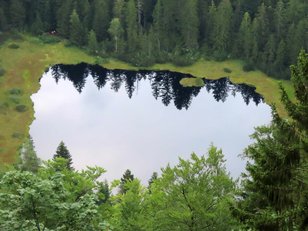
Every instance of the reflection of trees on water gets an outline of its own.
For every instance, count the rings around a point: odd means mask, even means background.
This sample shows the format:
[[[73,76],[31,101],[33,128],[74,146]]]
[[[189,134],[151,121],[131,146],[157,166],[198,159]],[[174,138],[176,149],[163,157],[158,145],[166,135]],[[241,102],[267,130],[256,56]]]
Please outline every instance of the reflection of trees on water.
[[[167,106],[173,101],[176,108],[180,110],[183,108],[188,109],[191,104],[193,98],[198,95],[202,87],[184,87],[179,83],[182,78],[193,77],[180,73],[165,71],[139,71],[109,70],[97,65],[90,65],[83,63],[75,65],[65,65],[59,64],[51,67],[52,77],[58,82],[61,78],[70,80],[80,94],[86,83],[86,78],[91,75],[98,89],[105,87],[106,83],[109,83],[112,90],[117,92],[123,84],[124,86],[129,98],[131,98],[138,87],[139,82],[143,79],[147,79],[151,82],[152,93],[155,99],[161,99],[162,103]],[[244,84],[232,84],[228,78],[222,78],[218,80],[205,80],[205,87],[208,92],[212,93],[214,98],[218,101],[225,102],[228,96],[231,95],[235,96],[239,92],[242,96],[247,106],[251,100],[257,105],[263,100],[262,96],[255,92],[255,88]]]

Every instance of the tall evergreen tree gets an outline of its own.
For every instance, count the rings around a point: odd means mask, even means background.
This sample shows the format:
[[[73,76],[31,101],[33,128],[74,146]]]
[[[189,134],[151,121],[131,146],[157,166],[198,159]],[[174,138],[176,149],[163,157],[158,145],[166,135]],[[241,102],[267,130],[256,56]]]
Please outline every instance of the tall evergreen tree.
[[[22,0],[12,0],[10,3],[9,14],[10,12],[10,21],[13,26],[19,29],[23,28],[25,25],[26,14],[25,7]]]
[[[245,155],[253,161],[246,166],[249,174],[246,178],[244,185],[245,186],[242,199],[239,203],[239,207],[237,211],[243,221],[247,223],[250,228],[252,227],[258,230],[306,230],[308,227],[307,197],[308,199],[308,138],[307,140],[308,127],[308,54],[302,51],[298,59],[297,65],[291,67],[291,77],[295,90],[296,102],[291,101],[283,87],[282,90],[282,99],[289,116],[293,120],[283,119],[273,110],[274,117],[271,126],[257,128],[255,133],[252,137],[256,140],[255,144],[251,145],[246,149]]]
[[[199,32],[199,21],[197,9],[197,0],[189,0],[191,1],[183,0],[178,1],[178,2],[181,7],[178,13],[178,25],[183,44],[186,49],[191,50],[195,50],[198,48]]]
[[[213,47],[215,52],[217,52],[217,57],[225,57],[228,53],[230,46],[230,41],[232,17],[232,7],[230,1],[231,0],[222,0],[217,9],[217,13],[215,15],[214,19],[213,40]]]
[[[94,6],[94,13],[92,26],[97,36],[98,41],[102,41],[102,40],[107,38],[108,36],[108,31],[107,33],[110,24],[111,18],[110,10],[111,8],[110,4],[108,0],[95,0],[93,4]]]
[[[84,29],[82,23],[80,22],[79,15],[78,15],[76,10],[74,9],[70,17],[70,39],[75,45],[79,45],[80,46],[84,44],[85,36]]]
[[[25,142],[22,147],[20,151],[20,156],[21,160],[19,166],[18,166],[21,170],[25,171],[29,171],[35,173],[37,172],[40,166],[41,161],[40,160],[37,156],[32,138],[31,135]]]
[[[127,45],[129,53],[130,52],[135,52],[137,51],[138,39],[138,33],[137,14],[137,9],[135,4],[135,0],[129,0],[127,3],[126,11],[126,15],[125,19],[126,23],[127,41]]]
[[[247,60],[251,54],[251,48],[253,40],[252,36],[251,24],[251,20],[250,16],[248,12],[245,12],[240,26],[239,33],[238,45],[240,52],[243,52],[243,55]]]
[[[92,54],[97,54],[98,52],[98,44],[96,36],[96,34],[92,29],[89,33],[88,40],[88,48]]]
[[[127,191],[126,188],[126,186],[125,186],[128,182],[132,182],[134,180],[134,176],[128,168],[124,173],[121,179],[120,186],[120,193],[123,194]]]
[[[72,164],[72,158],[70,153],[63,141],[62,140],[57,148],[56,152],[53,157],[53,159],[59,158],[59,157],[63,158],[67,160],[67,168],[71,170],[73,169]]]

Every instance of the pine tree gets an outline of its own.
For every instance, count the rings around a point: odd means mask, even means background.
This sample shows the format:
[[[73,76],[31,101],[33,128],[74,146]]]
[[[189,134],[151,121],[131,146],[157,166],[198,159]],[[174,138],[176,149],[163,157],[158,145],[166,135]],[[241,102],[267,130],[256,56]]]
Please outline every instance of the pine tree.
[[[72,0],[63,0],[60,5],[59,8],[55,9],[57,10],[57,31],[63,36],[67,38],[71,37],[70,36],[70,18],[73,8],[72,10],[73,5]]]
[[[7,23],[7,19],[2,8],[0,6],[0,31],[5,30],[6,30],[8,26]]]
[[[93,54],[97,54],[98,52],[98,43],[96,38],[96,34],[92,29],[89,33],[88,40],[88,47],[89,51]]]
[[[92,27],[95,32],[97,36],[98,41],[103,41],[101,40],[106,39],[108,34],[107,31],[109,27],[111,19],[110,10],[109,0],[95,0],[93,4],[94,4],[94,13]]]
[[[85,39],[84,33],[84,29],[81,23],[78,15],[76,10],[73,10],[73,11],[70,17],[70,40],[71,40],[73,44],[78,45],[80,46],[84,44],[84,37]]]
[[[182,38],[183,44],[185,48],[191,51],[196,50],[198,47],[199,31],[199,22],[197,10],[197,1],[195,0],[189,0],[191,1],[184,0],[180,0],[179,5],[181,6],[181,10],[179,10],[178,15],[178,25],[180,33]]]
[[[10,21],[13,26],[20,29],[25,26],[25,22],[26,14],[25,8],[22,1],[20,0],[12,0],[10,4],[10,10],[9,8],[10,17]]]
[[[39,35],[43,33],[44,31],[44,25],[39,14],[37,13],[35,20],[31,27],[31,32],[37,35]]]
[[[281,118],[274,109],[273,112],[273,120],[271,126],[258,127],[252,137],[256,140],[256,144],[250,145],[246,150],[244,155],[253,161],[247,165],[247,170],[249,174],[245,179],[243,196],[239,203],[237,211],[243,221],[247,223],[250,228],[254,228],[258,230],[306,230],[308,227],[307,219],[308,215],[307,209],[308,203],[308,145],[308,78],[308,54],[302,51],[299,56],[297,66],[291,66],[291,79],[294,85],[296,101],[292,102],[282,86],[282,101],[289,116],[293,120]]]
[[[218,54],[216,56],[219,58],[225,58],[228,53],[230,46],[231,24],[232,26],[232,7],[230,1],[231,0],[222,0],[217,9],[217,12],[214,19],[213,40],[214,51]]]
[[[57,148],[56,153],[55,155],[54,153],[53,159],[59,158],[63,158],[67,160],[67,169],[71,170],[73,169],[72,164],[72,158],[70,153],[63,141],[62,140]]]
[[[37,172],[40,166],[41,161],[40,160],[37,156],[32,138],[31,136],[30,136],[23,145],[20,151],[20,155],[21,161],[18,167],[22,170],[25,171],[29,171],[35,173]]]
[[[128,182],[132,182],[134,180],[134,176],[128,168],[124,173],[121,179],[120,188],[120,192],[121,194],[125,194],[126,192],[125,184]]]
[[[251,20],[250,16],[248,12],[245,12],[245,13],[242,20],[239,31],[239,39],[238,46],[243,53],[243,55],[247,60],[251,54],[252,38],[251,24]]]
[[[129,0],[127,3],[126,11],[126,15],[125,19],[126,23],[127,39],[127,43],[128,51],[132,53],[137,51],[138,39],[138,33],[137,14],[137,9],[135,4],[135,0]]]

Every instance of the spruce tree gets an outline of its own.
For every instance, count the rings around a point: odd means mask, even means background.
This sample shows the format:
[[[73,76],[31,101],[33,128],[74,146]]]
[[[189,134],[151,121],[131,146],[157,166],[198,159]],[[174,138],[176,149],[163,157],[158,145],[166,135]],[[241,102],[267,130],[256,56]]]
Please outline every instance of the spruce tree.
[[[89,51],[93,54],[97,54],[98,52],[98,44],[95,31],[91,30],[89,33],[88,40],[88,47]]]
[[[67,160],[67,169],[71,170],[73,169],[72,164],[72,158],[70,153],[63,141],[62,140],[57,148],[56,152],[53,157],[53,159],[59,158],[63,158]]]
[[[126,23],[127,39],[127,43],[128,51],[132,53],[135,52],[136,52],[138,43],[138,34],[137,15],[137,9],[135,4],[135,0],[129,0],[127,3],[126,11],[126,15],[125,19]]]
[[[22,0],[12,0],[10,4],[9,12],[10,14],[10,21],[13,26],[19,29],[23,28],[25,26],[26,12],[25,7]]]
[[[25,171],[29,171],[35,173],[37,172],[40,166],[41,161],[40,160],[37,156],[34,145],[32,137],[30,136],[25,142],[22,147],[20,151],[20,155],[21,161],[18,167],[22,170]]]
[[[84,44],[84,40],[85,36],[83,27],[80,21],[79,16],[77,13],[78,12],[74,9],[70,17],[70,39],[73,44],[80,46]]]
[[[251,22],[251,18],[248,12],[245,12],[245,13],[242,20],[239,31],[239,37],[238,46],[243,53],[242,56],[244,56],[247,60],[251,54],[252,39]]]
[[[245,154],[251,161],[247,166],[248,175],[246,175],[244,183],[244,191],[235,213],[251,228],[259,230],[306,230],[308,226],[307,220],[308,214],[307,210],[308,200],[308,127],[308,54],[302,51],[299,56],[297,65],[291,66],[291,79],[295,90],[296,102],[291,101],[285,89],[281,87],[282,91],[282,101],[290,119],[284,119],[279,116],[274,108],[273,113],[273,120],[271,125],[257,128],[252,137],[256,140],[255,144],[251,145],[246,149]]]
[[[124,173],[121,179],[120,186],[120,193],[122,194],[126,193],[127,189],[126,191],[125,184],[128,182],[130,182],[134,180],[134,176],[128,168]]]

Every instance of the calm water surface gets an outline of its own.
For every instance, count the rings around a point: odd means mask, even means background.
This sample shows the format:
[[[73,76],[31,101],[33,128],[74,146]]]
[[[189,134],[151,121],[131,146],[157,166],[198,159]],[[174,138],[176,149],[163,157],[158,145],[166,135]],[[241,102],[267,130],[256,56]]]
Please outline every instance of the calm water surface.
[[[85,64],[77,65],[58,65],[51,67],[42,77],[40,90],[32,96],[36,118],[30,128],[30,133],[33,137],[38,155],[44,160],[52,158],[59,143],[62,139],[70,151],[76,169],[97,165],[107,169],[105,176],[109,180],[120,178],[126,169],[130,169],[134,175],[140,178],[145,182],[154,171],[158,171],[168,163],[173,164],[177,163],[179,157],[188,158],[193,151],[200,155],[205,154],[211,143],[222,149],[226,159],[226,165],[232,176],[237,177],[244,170],[245,162],[237,156],[242,153],[244,148],[252,142],[248,136],[254,132],[254,127],[269,123],[271,119],[270,107],[264,103],[262,97],[255,92],[253,88],[246,85],[233,85],[226,77],[216,81],[205,80],[206,84],[203,88],[183,88],[179,83],[179,79],[190,76],[171,72],[159,72],[143,71],[137,72],[116,70],[112,71],[96,66],[92,66]]]

